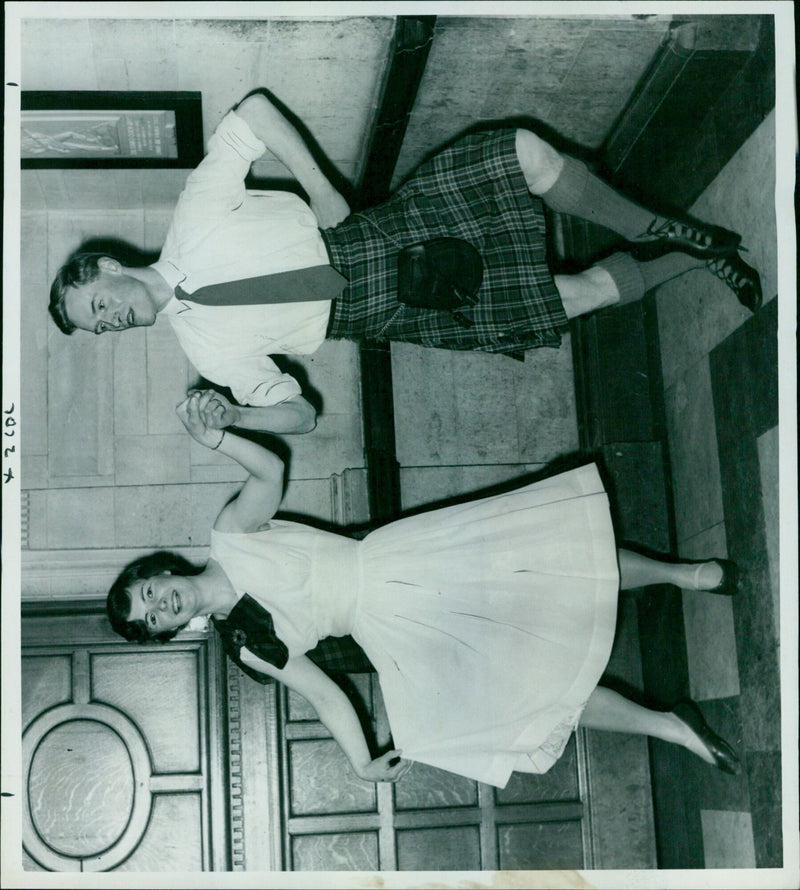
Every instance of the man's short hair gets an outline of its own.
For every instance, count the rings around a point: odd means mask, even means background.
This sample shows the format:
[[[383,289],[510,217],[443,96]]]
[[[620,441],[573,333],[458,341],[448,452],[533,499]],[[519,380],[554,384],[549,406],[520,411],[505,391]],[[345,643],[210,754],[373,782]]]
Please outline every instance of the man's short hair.
[[[59,270],[51,286],[49,310],[56,324],[63,333],[71,335],[77,328],[68,317],[65,306],[66,293],[68,289],[80,286],[96,280],[100,273],[98,261],[101,257],[108,256],[117,259],[106,253],[82,252],[73,255]]]

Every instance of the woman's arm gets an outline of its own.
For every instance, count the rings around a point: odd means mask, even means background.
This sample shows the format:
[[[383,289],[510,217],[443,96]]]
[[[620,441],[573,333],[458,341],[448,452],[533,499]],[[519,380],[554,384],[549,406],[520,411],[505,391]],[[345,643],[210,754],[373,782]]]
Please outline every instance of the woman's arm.
[[[242,101],[235,109],[236,114],[246,121],[252,131],[283,164],[288,168],[308,194],[312,210],[316,216],[321,228],[329,228],[343,221],[351,213],[348,204],[322,172],[298,132],[263,93],[255,93]]]
[[[357,714],[345,693],[319,668],[305,656],[291,658],[282,671],[243,648],[240,656],[243,662],[261,672],[270,675],[307,699],[348,758],[356,774],[366,781],[396,781],[404,775],[411,766],[411,761],[401,760],[400,751],[392,750],[375,759],[371,757]]]
[[[277,456],[260,445],[228,431],[209,428],[204,419],[204,411],[215,394],[212,389],[202,393],[195,391],[184,402],[177,406],[176,412],[189,433],[196,441],[212,450],[217,450],[235,460],[250,474],[238,496],[225,507],[219,515],[213,527],[219,531],[242,532],[256,531],[272,518],[280,505],[283,493],[283,463]]]

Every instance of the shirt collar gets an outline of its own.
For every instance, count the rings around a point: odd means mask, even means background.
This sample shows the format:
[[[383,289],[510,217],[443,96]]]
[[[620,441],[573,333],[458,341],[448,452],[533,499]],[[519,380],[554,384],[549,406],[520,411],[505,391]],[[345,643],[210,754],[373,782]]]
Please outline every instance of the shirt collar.
[[[172,261],[160,259],[149,266],[160,275],[167,283],[174,293],[176,287],[184,282],[187,276]],[[160,311],[159,314],[168,315],[175,315],[191,307],[174,296]]]

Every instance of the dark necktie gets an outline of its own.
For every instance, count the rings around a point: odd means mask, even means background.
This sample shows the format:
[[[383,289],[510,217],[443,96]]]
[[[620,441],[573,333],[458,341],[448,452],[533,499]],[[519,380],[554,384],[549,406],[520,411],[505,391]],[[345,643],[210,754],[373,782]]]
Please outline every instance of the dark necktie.
[[[329,300],[335,300],[347,284],[347,279],[329,265],[320,265],[296,270],[205,286],[188,295],[179,285],[175,289],[175,295],[180,299],[204,305],[240,305],[269,304]]]

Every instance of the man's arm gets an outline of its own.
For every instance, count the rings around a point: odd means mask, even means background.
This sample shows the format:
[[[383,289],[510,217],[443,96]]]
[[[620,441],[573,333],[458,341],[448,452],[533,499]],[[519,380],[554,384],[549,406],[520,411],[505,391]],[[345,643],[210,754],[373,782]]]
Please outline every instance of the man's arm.
[[[249,126],[252,131],[281,162],[287,167],[309,196],[311,208],[318,220],[320,228],[329,228],[343,221],[350,213],[350,208],[345,200],[324,175],[298,132],[275,106],[262,93],[256,93],[243,100],[234,110]]]
[[[209,429],[223,429],[232,426],[281,434],[292,433],[305,433],[313,431],[316,425],[316,412],[312,405],[301,395],[297,395],[278,404],[269,406],[245,406],[233,404],[224,396],[214,390],[200,391],[204,398],[201,411],[203,421]]]

